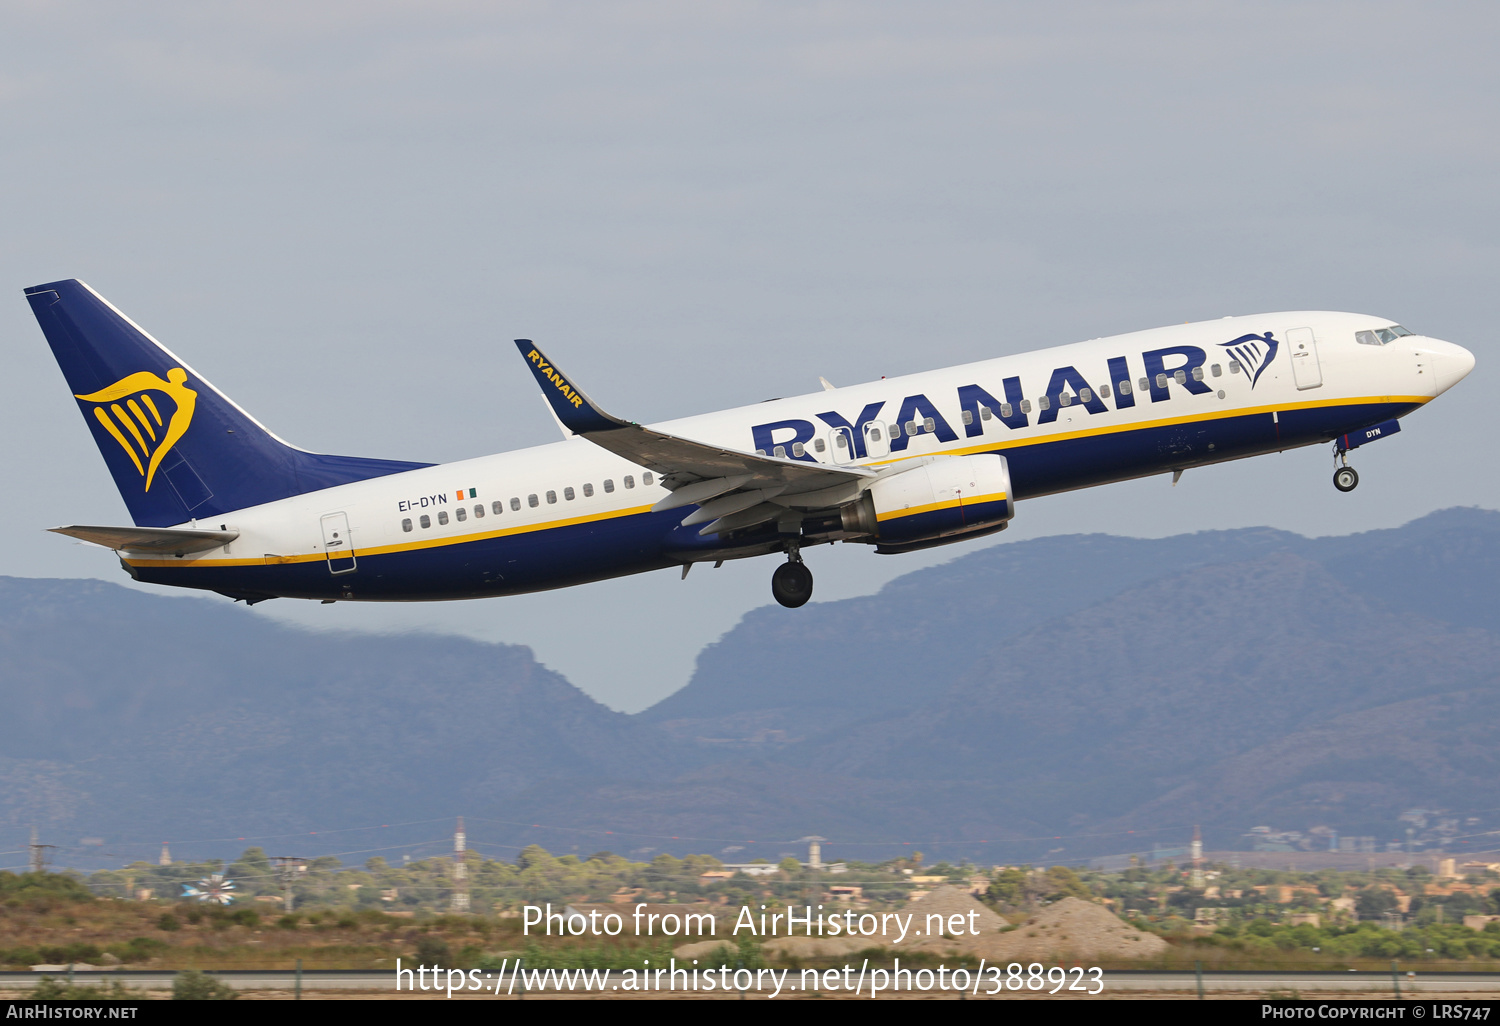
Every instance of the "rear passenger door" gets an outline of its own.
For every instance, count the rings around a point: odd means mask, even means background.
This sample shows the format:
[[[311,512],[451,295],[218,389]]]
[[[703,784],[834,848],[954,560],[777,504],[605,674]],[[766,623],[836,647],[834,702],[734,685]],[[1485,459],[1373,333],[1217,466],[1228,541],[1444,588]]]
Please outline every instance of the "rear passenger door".
[[[346,512],[341,511],[322,515],[321,525],[329,572],[335,575],[354,572],[357,568]]]

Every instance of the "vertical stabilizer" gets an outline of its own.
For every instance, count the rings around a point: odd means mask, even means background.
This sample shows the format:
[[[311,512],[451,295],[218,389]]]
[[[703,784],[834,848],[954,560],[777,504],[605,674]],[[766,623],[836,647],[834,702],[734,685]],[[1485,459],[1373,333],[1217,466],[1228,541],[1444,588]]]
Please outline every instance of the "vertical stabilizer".
[[[300,450],[279,439],[81,281],[71,279],[27,288],[25,294],[136,525],[162,527],[217,517],[231,511],[332,486],[419,468],[427,464],[323,455]]]

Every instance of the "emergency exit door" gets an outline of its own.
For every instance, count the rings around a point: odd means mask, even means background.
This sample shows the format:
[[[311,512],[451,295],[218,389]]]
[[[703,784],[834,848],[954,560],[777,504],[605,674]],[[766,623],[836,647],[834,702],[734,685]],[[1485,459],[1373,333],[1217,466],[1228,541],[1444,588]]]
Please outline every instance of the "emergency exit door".
[[[321,518],[322,532],[329,572],[336,575],[354,572],[357,568],[346,512],[324,514]]]

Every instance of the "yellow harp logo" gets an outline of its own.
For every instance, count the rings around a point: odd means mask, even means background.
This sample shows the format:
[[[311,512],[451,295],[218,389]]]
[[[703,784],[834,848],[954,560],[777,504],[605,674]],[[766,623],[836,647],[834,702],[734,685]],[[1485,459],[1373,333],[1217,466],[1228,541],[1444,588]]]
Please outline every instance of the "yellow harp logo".
[[[94,418],[120,445],[145,479],[145,490],[149,491],[156,471],[165,456],[188,429],[194,412],[197,392],[185,386],[188,374],[181,368],[171,368],[165,380],[150,372],[136,372],[95,393],[75,396],[79,401],[97,403],[93,410]],[[156,393],[171,401],[169,416],[164,420],[162,411],[152,393]]]

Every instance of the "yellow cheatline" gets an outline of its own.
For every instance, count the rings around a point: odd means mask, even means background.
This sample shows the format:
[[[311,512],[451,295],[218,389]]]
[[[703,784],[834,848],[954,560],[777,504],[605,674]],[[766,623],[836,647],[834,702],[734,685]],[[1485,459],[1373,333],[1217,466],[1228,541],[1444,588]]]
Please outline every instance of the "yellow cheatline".
[[[993,493],[988,495],[973,497],[962,497],[889,512],[877,515],[877,521],[885,521],[953,507],[973,505],[987,502],[1004,501],[1007,497],[1007,493]]]
[[[457,545],[514,535],[530,533],[619,518],[649,512],[651,507],[647,505],[535,524],[465,535],[436,537],[384,546],[360,547],[356,545],[353,554],[356,558]],[[207,559],[126,559],[128,565],[142,567],[219,567],[264,565],[273,559],[260,558]],[[273,557],[276,564],[324,561],[327,557],[324,552]]]
[[[1208,411],[1177,417],[1103,425],[1071,431],[1006,437],[1002,446],[1006,449],[1197,422],[1295,410],[1378,403],[1387,404],[1423,404],[1431,400],[1431,396],[1375,396],[1275,405],[1218,411]],[[860,465],[875,466],[891,465],[911,459],[935,455],[966,455],[996,451],[996,438],[984,443],[935,453],[929,452],[874,461]]]
[[[1113,425],[1048,435],[1007,439],[1004,447],[1009,448],[1200,421],[1300,409],[1362,404],[1371,402],[1424,404],[1432,398],[1427,396],[1381,396],[1287,404],[1202,413],[1158,420]],[[615,511],[463,536],[449,536],[356,550],[355,555],[378,555],[446,546],[629,516],[649,512],[649,505]],[[147,567],[213,567],[263,565],[263,559],[153,560],[125,560],[129,565]],[[988,443],[945,452],[941,455],[963,455],[996,451],[993,439]],[[924,453],[861,464],[867,466],[890,465],[932,454]],[[327,556],[320,552],[283,558],[287,562],[307,562],[323,560]],[[107,429],[111,426],[97,407],[96,415]],[[128,442],[116,431],[112,432],[129,452]],[[886,516],[907,516],[919,511],[907,510]]]

